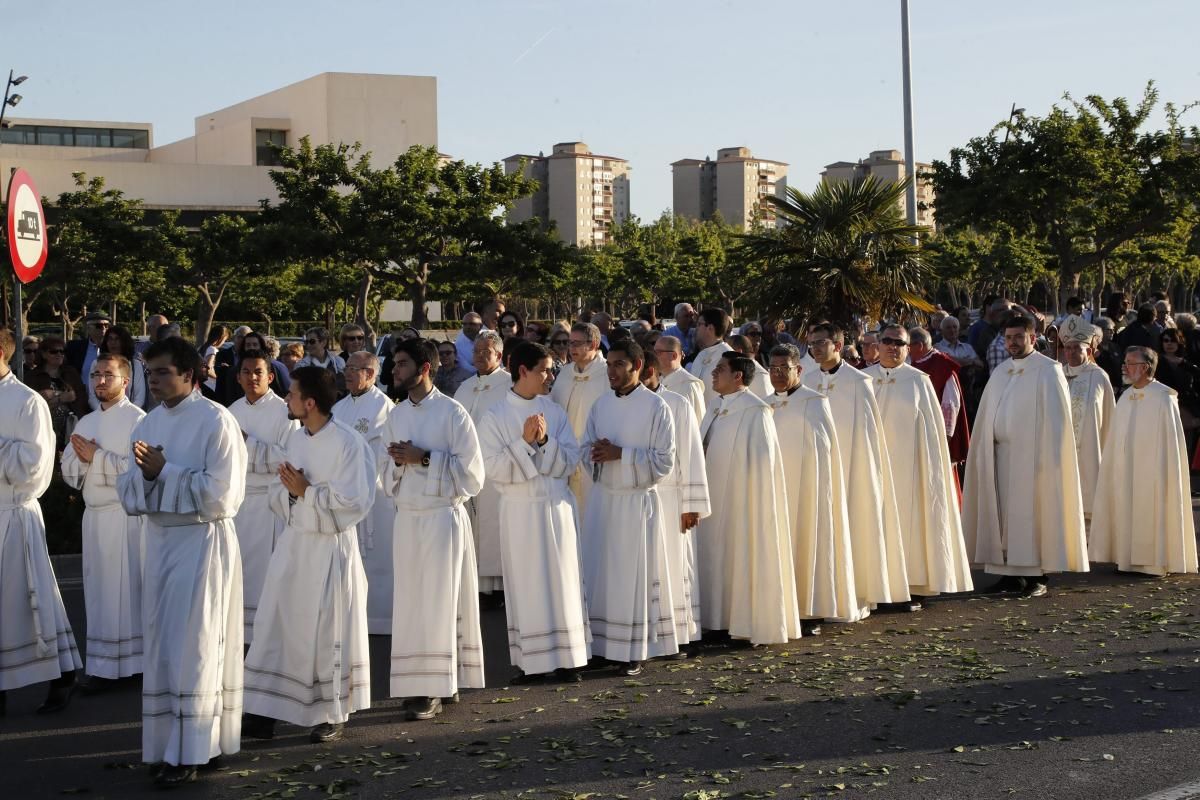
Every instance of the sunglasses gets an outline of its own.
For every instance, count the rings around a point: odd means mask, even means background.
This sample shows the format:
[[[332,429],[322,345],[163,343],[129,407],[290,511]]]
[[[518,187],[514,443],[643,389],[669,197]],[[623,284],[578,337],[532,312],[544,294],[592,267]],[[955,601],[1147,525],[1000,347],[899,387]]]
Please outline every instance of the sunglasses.
[[[27,355],[31,354],[35,354],[38,352],[36,348],[29,348],[23,350],[23,353]]]
[[[360,340],[365,339],[365,335],[347,335],[342,338],[349,340]]]
[[[878,342],[882,345],[887,345],[899,347],[907,346],[909,342],[905,340],[891,337],[881,337]]]
[[[568,345],[568,339],[555,339],[551,341],[552,346],[564,346]]]
[[[46,350],[45,353],[49,355],[63,355],[66,351],[62,349],[54,349],[52,350]]]
[[[322,343],[322,340],[316,339],[305,339],[306,343],[309,345],[317,345]]]

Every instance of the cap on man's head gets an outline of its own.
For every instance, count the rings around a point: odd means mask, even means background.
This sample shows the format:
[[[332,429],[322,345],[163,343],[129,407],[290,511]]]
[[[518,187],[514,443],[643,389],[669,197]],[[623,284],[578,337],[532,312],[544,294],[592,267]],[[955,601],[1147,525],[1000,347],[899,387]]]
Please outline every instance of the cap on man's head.
[[[88,312],[84,319],[85,323],[96,322],[111,322],[111,317],[108,313],[99,311]]]

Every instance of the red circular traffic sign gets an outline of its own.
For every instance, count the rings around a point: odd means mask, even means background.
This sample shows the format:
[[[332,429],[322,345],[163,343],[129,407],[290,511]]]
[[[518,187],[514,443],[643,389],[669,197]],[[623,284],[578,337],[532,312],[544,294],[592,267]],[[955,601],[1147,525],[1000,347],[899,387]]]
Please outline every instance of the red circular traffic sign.
[[[10,254],[16,276],[23,283],[29,283],[40,275],[48,256],[48,246],[44,213],[39,195],[28,173],[22,169],[15,169],[10,180],[7,195],[7,235]]]

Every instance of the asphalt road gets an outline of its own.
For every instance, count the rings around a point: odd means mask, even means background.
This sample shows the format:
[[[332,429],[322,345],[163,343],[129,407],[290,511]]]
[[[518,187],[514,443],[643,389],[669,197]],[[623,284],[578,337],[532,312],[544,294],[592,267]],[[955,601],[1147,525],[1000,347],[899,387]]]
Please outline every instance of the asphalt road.
[[[397,701],[387,699],[387,638],[372,640],[374,708],[353,716],[343,743],[312,746],[301,729],[281,725],[276,741],[253,743],[177,795],[210,798],[476,798],[692,800],[823,797],[1136,799],[1200,776],[1196,755],[1200,738],[1200,618],[1196,614],[1200,578],[1139,579],[1116,575],[1103,566],[1095,573],[1055,578],[1049,597],[1035,600],[978,596],[935,600],[920,613],[879,615],[852,626],[826,626],[824,635],[762,650],[709,646],[698,659],[654,663],[635,681],[606,670],[592,671],[582,685],[509,687],[502,609],[484,615],[488,689],[471,691],[433,723],[405,723]],[[140,761],[139,685],[133,681],[112,694],[75,698],[67,711],[50,719],[33,714],[45,688],[31,687],[10,693],[8,718],[0,720],[0,770],[5,798],[63,797],[124,798],[154,793]],[[79,642],[84,630],[77,559],[56,564]]]

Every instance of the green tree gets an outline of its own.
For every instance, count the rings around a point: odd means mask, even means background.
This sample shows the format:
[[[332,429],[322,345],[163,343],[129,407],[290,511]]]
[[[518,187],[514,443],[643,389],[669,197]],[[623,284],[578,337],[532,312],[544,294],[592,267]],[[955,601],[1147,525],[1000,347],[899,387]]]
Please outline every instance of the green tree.
[[[1019,235],[1033,238],[1052,260],[1063,297],[1078,292],[1082,275],[1098,272],[1119,249],[1141,239],[1169,233],[1200,196],[1200,151],[1195,146],[1198,129],[1181,124],[1182,111],[1168,102],[1164,107],[1167,122],[1165,130],[1146,131],[1147,122],[1158,103],[1158,93],[1151,82],[1135,106],[1123,98],[1107,101],[1093,94],[1080,103],[1065,95],[1065,106],[1054,106],[1046,117],[1020,116],[951,151],[949,162],[934,161],[932,175],[939,224],[948,228],[972,227],[985,231],[1007,226]],[[1103,273],[1092,277],[1103,284]]]
[[[848,323],[857,315],[879,318],[906,308],[931,311],[932,307],[922,296],[922,288],[932,273],[915,241],[927,228],[906,223],[898,206],[907,183],[887,183],[870,176],[863,180],[819,184],[811,194],[789,187],[785,198],[769,198],[784,226],[776,230],[744,236],[741,256],[762,262],[762,272],[755,282],[755,296],[769,316],[805,316],[819,310],[837,322]]]

